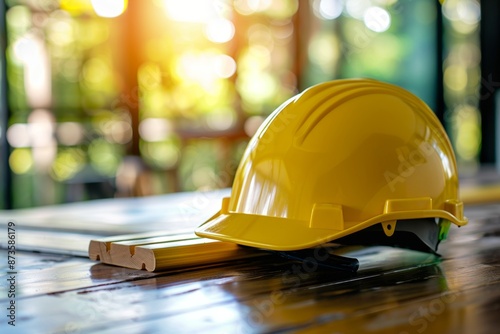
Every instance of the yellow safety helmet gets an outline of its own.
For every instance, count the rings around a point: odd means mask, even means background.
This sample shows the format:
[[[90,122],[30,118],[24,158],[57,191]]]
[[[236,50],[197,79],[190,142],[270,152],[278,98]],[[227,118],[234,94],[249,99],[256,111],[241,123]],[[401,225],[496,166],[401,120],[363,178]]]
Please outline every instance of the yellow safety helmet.
[[[360,240],[368,240],[376,235],[377,229],[387,240],[394,239],[393,243],[405,247],[405,232],[416,234],[431,250],[436,250],[438,242],[446,237],[451,222],[460,227],[468,223],[463,214],[463,204],[458,198],[458,177],[454,153],[446,133],[438,119],[427,105],[416,96],[397,86],[373,80],[357,79],[344,79],[318,84],[286,101],[267,118],[250,141],[237,170],[230,198],[223,199],[222,207],[218,213],[196,229],[198,236],[233,242],[243,245],[273,250],[288,251],[312,247],[334,240],[346,240],[360,232],[366,232]],[[402,238],[394,238],[396,230]]]

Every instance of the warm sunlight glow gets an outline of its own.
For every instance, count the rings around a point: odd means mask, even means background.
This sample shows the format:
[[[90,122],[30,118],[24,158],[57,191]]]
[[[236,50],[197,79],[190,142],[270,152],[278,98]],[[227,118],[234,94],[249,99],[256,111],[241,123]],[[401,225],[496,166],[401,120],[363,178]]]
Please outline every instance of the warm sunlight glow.
[[[313,8],[314,14],[318,17],[322,19],[327,19],[332,20],[340,16],[342,13],[344,2],[343,0],[315,0],[313,3]]]
[[[111,18],[116,17],[122,14],[126,9],[128,0],[91,0],[92,5],[95,12],[98,16],[102,17]]]
[[[378,32],[383,32],[389,29],[391,22],[391,17],[389,13],[384,9],[379,7],[374,6],[369,8],[365,11],[363,19],[366,27],[373,31]]]
[[[207,23],[207,25],[205,29],[205,33],[208,39],[213,42],[218,43],[224,43],[230,41],[233,37],[235,32],[235,28],[232,22],[226,19],[220,18],[211,21]]]
[[[168,119],[162,118],[146,118],[140,123],[139,128],[139,133],[142,139],[151,142],[155,142],[164,140],[172,134],[173,128],[172,124],[170,123]]]
[[[218,16],[216,2],[207,0],[164,0],[165,7],[167,14],[172,20],[184,22],[206,22]]]
[[[49,56],[45,45],[41,39],[33,35],[28,34],[16,41],[13,47],[14,55],[24,66],[24,83],[28,100],[32,107],[45,107],[51,104],[51,72]]]
[[[222,78],[228,78],[232,76],[236,71],[236,65],[237,67],[235,60],[231,57],[227,55],[219,55],[214,57],[213,61],[213,65],[214,65],[213,69],[217,76],[221,77]]]

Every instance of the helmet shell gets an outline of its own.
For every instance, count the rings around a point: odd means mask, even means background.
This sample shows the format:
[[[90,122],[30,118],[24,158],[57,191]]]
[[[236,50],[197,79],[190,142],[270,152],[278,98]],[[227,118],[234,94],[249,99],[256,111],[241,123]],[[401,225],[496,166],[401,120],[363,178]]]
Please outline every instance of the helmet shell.
[[[347,79],[323,83],[312,87],[285,102],[268,117],[250,141],[237,170],[230,199],[224,199],[221,211],[196,230],[197,235],[256,247],[277,250],[293,250],[307,248],[343,237],[379,223],[383,226],[386,235],[391,236],[399,219],[440,218],[460,226],[468,222],[463,215],[463,206],[458,197],[458,176],[454,154],[445,130],[430,108],[416,96],[397,86],[373,80]]]

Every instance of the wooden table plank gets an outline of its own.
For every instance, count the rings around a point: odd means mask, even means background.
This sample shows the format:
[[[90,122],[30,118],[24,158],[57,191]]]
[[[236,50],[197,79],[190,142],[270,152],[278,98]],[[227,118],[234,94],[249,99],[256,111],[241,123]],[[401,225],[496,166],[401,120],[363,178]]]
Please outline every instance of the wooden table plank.
[[[222,197],[229,195],[230,189],[222,189],[213,191],[201,192],[179,193],[148,197],[135,198],[107,199],[27,209],[11,210],[0,210],[0,229],[7,229],[8,222],[14,222],[18,238],[17,249],[48,252],[88,257],[88,245],[90,240],[119,235],[142,233],[151,233],[193,230],[212,215],[220,208]],[[0,248],[6,248],[7,242],[7,233],[0,233]]]
[[[495,333],[500,323],[500,206],[495,204],[465,209],[471,221],[466,227],[451,229],[449,239],[440,246],[441,259],[428,254],[388,248],[351,248],[351,252],[360,252],[360,271],[354,274],[311,266],[288,260],[271,253],[261,257],[173,270],[157,273],[98,264],[87,259],[61,255],[20,252],[16,255],[19,259],[16,333],[179,333],[208,332],[216,333],[295,332],[314,333],[323,332],[422,333]],[[3,307],[8,300],[5,285],[0,285],[0,303]],[[0,263],[0,280],[5,283],[6,263]],[[12,328],[1,322],[0,333],[10,333]]]
[[[222,197],[230,195],[230,188],[203,192],[175,193],[158,196],[114,199],[105,199],[26,209],[10,210],[0,210],[0,224],[4,225],[9,221],[14,221],[19,227],[30,228],[40,228],[63,231],[78,232],[85,234],[89,233],[106,236],[112,236],[122,234],[160,231],[165,230],[180,230],[193,228],[207,219],[219,210]]]
[[[476,294],[487,293],[492,299],[500,293],[500,268],[497,261],[487,265],[479,263],[466,267],[462,266],[463,259],[448,260],[450,264],[432,265],[401,270],[383,271],[377,274],[356,275],[349,277],[332,277],[332,272],[327,270],[316,271],[302,276],[299,286],[295,280],[283,280],[283,274],[291,264],[267,264],[256,271],[249,270],[250,263],[241,263],[224,269],[212,268],[195,271],[186,277],[184,273],[157,276],[115,284],[34,297],[22,302],[19,307],[27,311],[22,315],[32,324],[23,323],[22,328],[29,330],[50,324],[56,331],[74,327],[87,331],[112,329],[128,331],[129,325],[140,323],[139,328],[151,328],[172,330],[183,321],[186,331],[202,330],[205,323],[213,327],[214,332],[221,328],[237,328],[243,324],[243,331],[279,329],[287,327],[306,330],[312,325],[333,329],[342,328],[345,319],[361,318],[360,326],[371,326],[372,317],[378,314],[381,322],[385,313],[398,314],[400,319],[407,319],[422,306],[430,305],[433,300],[441,300],[452,293],[468,296],[462,301],[457,299],[463,309],[469,307],[467,301],[472,299],[482,305]],[[414,321],[395,324],[397,329],[415,329]],[[29,305],[46,305],[45,310],[35,309]],[[475,280],[470,273],[479,273]],[[220,273],[227,273],[223,278]],[[65,305],[72,305],[71,310]]]

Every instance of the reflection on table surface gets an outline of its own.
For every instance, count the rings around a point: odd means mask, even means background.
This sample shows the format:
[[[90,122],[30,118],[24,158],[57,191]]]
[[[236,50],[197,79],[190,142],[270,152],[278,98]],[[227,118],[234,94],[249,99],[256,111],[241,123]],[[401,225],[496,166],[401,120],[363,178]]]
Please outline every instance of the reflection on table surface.
[[[32,220],[15,220],[19,227],[17,233],[19,245],[25,237],[27,244],[67,241],[58,250],[54,247],[45,252],[17,251],[16,256],[16,330],[2,321],[0,332],[47,333],[141,333],[190,332],[237,333],[272,332],[337,333],[363,332],[386,333],[492,333],[499,326],[498,309],[500,302],[500,204],[492,203],[465,207],[471,223],[461,228],[452,228],[448,239],[439,246],[439,256],[420,252],[384,246],[350,246],[343,249],[344,255],[358,258],[360,267],[357,273],[329,269],[310,263],[286,259],[274,253],[248,259],[208,264],[156,273],[100,264],[64,251],[64,245],[88,242],[90,235],[104,236],[117,231],[132,233],[142,226],[143,230],[160,226],[153,219],[139,223],[140,218],[125,220],[123,225],[114,223],[90,224],[84,229],[86,217],[71,223],[72,209],[66,207],[67,221],[63,216],[48,229]],[[196,211],[197,203],[201,209],[216,203],[228,190],[195,203],[187,194],[177,196],[175,210],[183,209],[190,219],[178,220],[172,227],[189,226],[206,213],[206,209]],[[134,209],[137,214],[142,208],[166,210],[164,197],[126,201],[142,204]],[[9,301],[7,285],[2,283],[0,290],[2,305]],[[7,280],[7,263],[3,260],[0,280]],[[143,209],[151,219],[158,213]],[[104,210],[106,202],[92,203]],[[7,251],[1,250],[3,257],[7,259]],[[164,220],[162,227],[169,229]],[[108,218],[114,210],[108,210]]]

